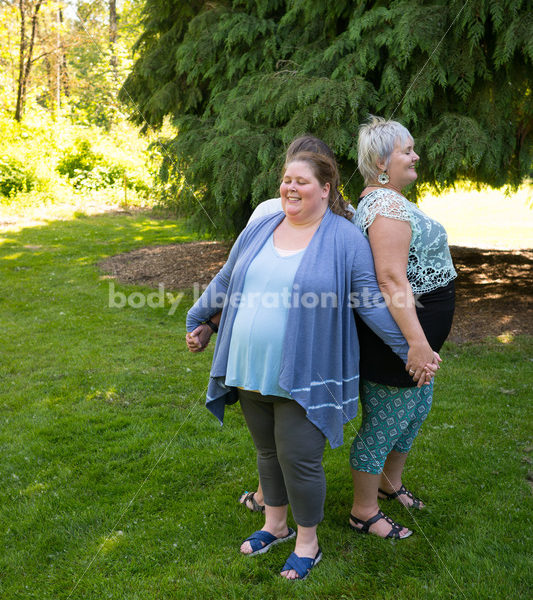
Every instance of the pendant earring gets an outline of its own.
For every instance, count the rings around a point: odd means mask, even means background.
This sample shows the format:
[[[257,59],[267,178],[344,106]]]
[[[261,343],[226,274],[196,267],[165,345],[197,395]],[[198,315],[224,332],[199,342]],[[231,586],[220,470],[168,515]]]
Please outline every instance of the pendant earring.
[[[388,175],[384,170],[378,177],[377,179],[380,184],[384,185],[388,183],[389,181],[389,177]]]

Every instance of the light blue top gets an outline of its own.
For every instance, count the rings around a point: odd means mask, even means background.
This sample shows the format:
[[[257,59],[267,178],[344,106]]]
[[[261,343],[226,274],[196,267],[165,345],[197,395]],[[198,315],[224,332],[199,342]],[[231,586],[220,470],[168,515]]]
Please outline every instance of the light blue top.
[[[304,252],[295,276],[283,344],[278,384],[305,410],[307,418],[325,435],[333,449],[343,443],[343,425],[356,416],[359,384],[359,346],[353,311],[354,306],[363,321],[406,362],[408,345],[388,310],[378,287],[370,247],[360,230],[344,218],[334,214],[328,209]],[[237,298],[241,296],[248,267],[285,216],[282,211],[253,221],[247,226],[236,241],[225,264],[187,314],[186,331],[191,331],[222,309],[222,313],[212,363],[206,401],[207,408],[222,422],[226,405],[238,401],[236,388],[225,384],[231,336],[238,308]],[[332,302],[331,293],[336,296],[336,303]]]
[[[232,330],[225,384],[259,392],[263,395],[272,395],[290,398],[290,394],[278,385],[290,297],[296,272],[300,264],[304,250],[289,256],[281,256],[274,246],[272,234],[248,268],[241,297]]]
[[[367,237],[368,229],[378,215],[393,219],[409,222],[412,231],[407,268],[407,278],[414,294],[423,294],[444,286],[457,277],[450,253],[446,231],[440,223],[426,215],[413,203],[400,194],[387,188],[381,188],[368,193],[360,202],[355,213],[355,223]]]

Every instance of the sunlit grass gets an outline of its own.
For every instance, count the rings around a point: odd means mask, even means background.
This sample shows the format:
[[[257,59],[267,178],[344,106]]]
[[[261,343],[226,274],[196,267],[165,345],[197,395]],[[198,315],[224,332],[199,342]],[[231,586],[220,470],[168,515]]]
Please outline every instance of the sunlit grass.
[[[527,598],[531,587],[529,524],[533,501],[527,478],[532,449],[530,413],[532,339],[525,337],[487,340],[484,344],[445,345],[432,411],[413,450],[406,472],[406,483],[429,504],[428,512],[411,516],[395,503],[384,504],[389,515],[416,530],[412,537],[399,544],[352,534],[347,525],[351,499],[348,452],[358,422],[346,425],[344,447],[324,454],[328,486],[325,520],[318,531],[325,558],[303,585],[283,581],[277,574],[291,548],[283,544],[256,560],[239,556],[239,542],[261,525],[261,516],[244,511],[236,502],[240,492],[256,484],[255,456],[239,407],[229,407],[223,429],[203,406],[211,353],[189,355],[184,344],[184,318],[193,297],[188,294],[172,316],[169,303],[157,308],[108,308],[110,280],[101,276],[96,263],[104,257],[148,245],[177,243],[192,240],[179,221],[157,221],[143,214],[74,218],[0,235],[0,325],[2,333],[0,360],[0,530],[3,536],[0,557],[0,595],[3,600],[55,600],[68,597],[95,600],[242,598],[421,600]],[[122,293],[152,293],[154,289],[114,284]]]
[[[516,193],[506,196],[504,191],[487,188],[479,191],[462,188],[437,196],[427,195],[423,197],[419,205],[425,212],[443,224],[447,231],[450,245],[455,245],[484,248],[507,249],[533,248],[533,185],[524,185]]]
[[[486,189],[482,191],[463,189],[448,192],[441,196],[424,195],[419,205],[425,212],[442,223],[447,231],[450,245],[502,249],[514,249],[533,248],[533,186],[522,186],[516,193],[506,196],[502,190]],[[21,196],[14,202],[0,204],[0,229],[17,231],[27,226],[59,219],[81,218],[107,211],[150,209],[150,202],[142,198],[136,198],[129,190],[126,205],[123,189],[111,189],[94,191],[89,194],[77,194],[71,188],[52,201],[38,194]],[[160,228],[166,226],[159,222],[156,227]]]

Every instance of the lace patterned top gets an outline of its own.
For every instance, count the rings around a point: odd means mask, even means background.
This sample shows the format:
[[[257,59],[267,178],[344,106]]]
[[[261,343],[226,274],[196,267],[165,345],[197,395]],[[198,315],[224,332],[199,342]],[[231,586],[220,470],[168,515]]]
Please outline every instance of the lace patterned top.
[[[444,286],[457,277],[449,250],[446,231],[442,225],[422,212],[417,206],[395,191],[385,188],[379,188],[369,193],[361,199],[357,208],[355,218],[355,223],[367,237],[367,230],[378,215],[398,220],[409,222],[412,231],[407,268],[407,277],[414,294],[424,294]]]

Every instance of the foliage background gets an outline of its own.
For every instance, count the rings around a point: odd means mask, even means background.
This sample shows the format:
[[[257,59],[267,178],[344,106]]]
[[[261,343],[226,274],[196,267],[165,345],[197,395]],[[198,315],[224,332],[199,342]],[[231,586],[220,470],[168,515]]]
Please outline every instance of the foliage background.
[[[126,121],[125,109],[117,99],[117,90],[131,69],[132,61],[131,47],[141,31],[140,18],[143,0],[118,1],[118,34],[114,43],[110,42],[110,4],[107,0],[75,1],[47,0],[36,13],[36,0],[3,0],[0,4],[0,132],[2,143],[0,150],[0,205],[3,212],[30,212],[37,207],[69,203],[88,207],[91,203],[108,204],[153,205],[159,191],[154,179],[160,159],[157,147],[147,149],[154,136],[140,138],[136,127]],[[26,21],[25,38],[27,62],[31,33],[31,19],[36,14],[36,31],[28,81],[26,102],[21,120],[14,119],[20,74],[18,68],[21,43],[21,10]]]
[[[342,0],[332,3],[315,0],[248,0],[216,1],[146,0],[142,35],[136,47],[137,58],[119,96],[132,107],[131,118],[142,127],[159,127],[167,115],[180,134],[167,141],[167,162],[161,175],[174,179],[174,204],[180,214],[195,214],[197,227],[212,227],[203,210],[209,212],[219,233],[240,231],[253,205],[269,197],[277,190],[284,147],[296,136],[309,131],[325,140],[339,157],[346,194],[354,201],[362,182],[355,172],[357,125],[371,113],[397,118],[413,132],[421,157],[418,179],[441,189],[462,178],[494,186],[517,185],[531,173],[533,110],[531,68],[533,53],[533,14],[523,0],[413,1],[373,2]]]
[[[133,44],[141,32],[141,12],[144,0],[118,0],[118,38],[110,43],[110,3],[106,0],[44,0],[36,13],[36,0],[2,0],[0,7],[0,112],[6,116],[14,114],[19,76],[22,12],[25,20],[25,56],[27,60],[31,36],[31,18],[36,17],[36,32],[31,63],[25,112],[43,108],[53,118],[66,118],[78,124],[97,125],[107,129],[126,116],[117,97],[117,90],[131,69]]]

